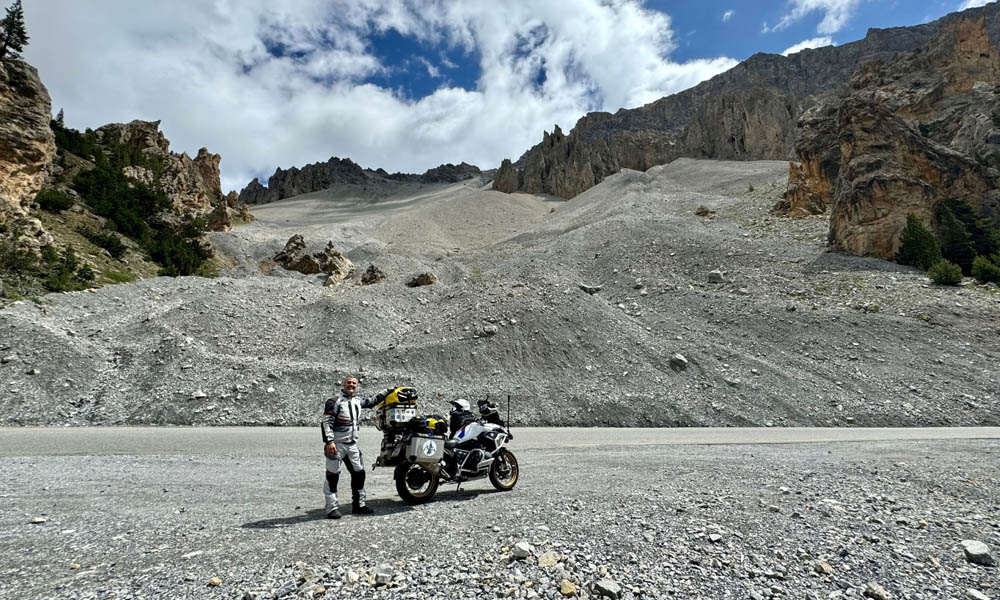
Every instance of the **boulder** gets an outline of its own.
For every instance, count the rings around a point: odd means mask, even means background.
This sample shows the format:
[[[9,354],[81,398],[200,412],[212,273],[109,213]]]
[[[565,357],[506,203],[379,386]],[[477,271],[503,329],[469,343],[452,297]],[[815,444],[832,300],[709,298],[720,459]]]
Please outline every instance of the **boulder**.
[[[255,216],[251,212],[249,207],[247,204],[241,203],[239,206],[239,213],[240,219],[247,223],[255,221]]]
[[[292,261],[287,262],[285,266],[287,269],[297,271],[304,274],[316,274],[321,272],[322,270],[319,260],[315,257],[311,255],[302,255]]]
[[[275,255],[273,260],[287,269],[297,271],[304,274],[312,274],[325,273],[330,276],[324,281],[324,285],[334,285],[352,275],[355,269],[353,263],[345,257],[329,242],[323,251],[315,254],[306,254],[306,243],[302,235],[296,234],[289,239],[282,251]]]
[[[363,285],[370,285],[382,281],[386,278],[386,274],[380,269],[373,264],[371,264],[361,276],[360,280]]]
[[[594,591],[596,595],[613,600],[618,600],[621,596],[622,590],[620,585],[608,578],[604,578],[594,583]]]
[[[432,273],[427,272],[414,275],[406,284],[409,287],[417,287],[431,285],[437,283],[437,277]]]
[[[336,282],[342,281],[350,276],[355,270],[353,263],[336,250],[332,242],[328,242],[326,248],[320,253],[314,255],[318,262],[320,270],[330,276],[327,280],[329,282],[331,278]]]
[[[206,216],[206,228],[210,231],[230,231],[233,225],[231,215],[227,203],[223,201],[216,204],[213,210]]]
[[[971,563],[984,566],[995,566],[996,562],[990,551],[989,547],[983,542],[976,540],[964,540],[961,542],[966,560]]]
[[[280,264],[284,264],[298,259],[305,250],[306,246],[304,238],[301,234],[295,234],[287,241],[284,249],[275,256],[274,260]]]

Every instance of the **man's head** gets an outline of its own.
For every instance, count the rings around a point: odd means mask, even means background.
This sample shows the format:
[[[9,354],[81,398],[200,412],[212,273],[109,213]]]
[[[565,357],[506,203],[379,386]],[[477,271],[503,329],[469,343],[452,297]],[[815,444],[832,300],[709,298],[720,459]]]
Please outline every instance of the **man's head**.
[[[342,390],[344,396],[352,398],[358,388],[359,382],[357,378],[353,376],[350,376],[344,379]]]
[[[467,400],[462,399],[458,399],[450,402],[453,408],[452,412],[461,411],[470,411],[471,407]]]

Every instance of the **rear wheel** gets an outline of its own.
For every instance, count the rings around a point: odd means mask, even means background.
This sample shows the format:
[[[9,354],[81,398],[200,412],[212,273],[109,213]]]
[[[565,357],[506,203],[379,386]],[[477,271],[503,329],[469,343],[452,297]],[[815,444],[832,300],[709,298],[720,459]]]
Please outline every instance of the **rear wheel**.
[[[515,456],[506,449],[502,449],[499,454],[490,467],[489,476],[490,482],[497,490],[506,491],[513,489],[517,482],[519,474],[518,462]]]
[[[430,501],[438,489],[438,476],[432,473],[418,463],[403,462],[395,468],[394,478],[398,495],[406,504],[417,505]]]

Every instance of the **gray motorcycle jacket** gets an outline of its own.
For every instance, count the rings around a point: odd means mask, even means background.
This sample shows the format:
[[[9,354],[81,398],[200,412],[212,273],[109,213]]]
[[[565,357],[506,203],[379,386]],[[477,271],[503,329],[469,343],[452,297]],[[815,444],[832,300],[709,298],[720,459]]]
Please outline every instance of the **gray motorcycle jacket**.
[[[380,400],[377,396],[364,399],[356,397],[348,398],[339,392],[336,397],[327,400],[321,422],[322,439],[325,445],[330,442],[345,443],[354,443],[357,439],[357,434],[360,428],[360,409],[365,408],[374,408]]]

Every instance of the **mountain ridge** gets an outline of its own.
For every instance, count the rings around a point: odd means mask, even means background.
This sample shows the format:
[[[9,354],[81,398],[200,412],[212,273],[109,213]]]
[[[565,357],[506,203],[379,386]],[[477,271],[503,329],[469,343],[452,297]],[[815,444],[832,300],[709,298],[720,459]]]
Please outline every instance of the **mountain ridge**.
[[[255,178],[239,192],[239,200],[247,204],[263,204],[326,189],[338,184],[361,184],[390,182],[403,183],[455,183],[483,175],[477,166],[463,162],[457,165],[448,163],[429,169],[422,174],[390,173],[381,168],[367,170],[348,158],[341,158],[334,156],[324,162],[310,163],[301,168],[293,167],[286,169],[277,168],[266,186],[260,183],[259,178]]]

